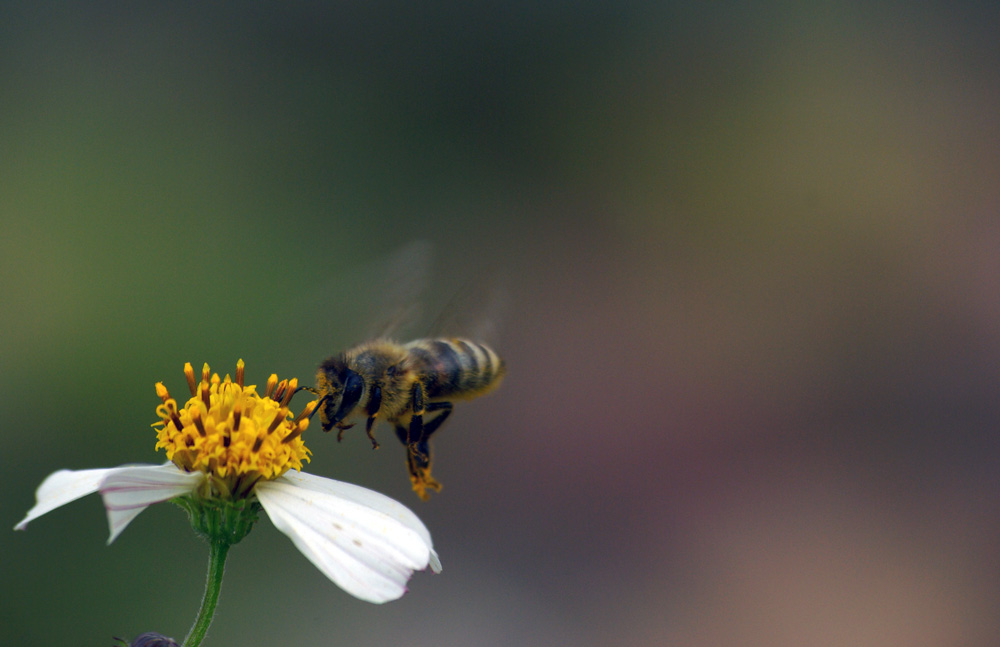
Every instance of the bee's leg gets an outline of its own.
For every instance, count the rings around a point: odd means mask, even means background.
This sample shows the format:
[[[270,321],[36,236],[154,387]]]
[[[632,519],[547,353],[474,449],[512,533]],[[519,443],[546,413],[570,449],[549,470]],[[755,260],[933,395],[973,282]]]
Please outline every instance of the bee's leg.
[[[451,402],[432,402],[426,404],[420,414],[415,406],[408,428],[400,425],[396,425],[396,434],[402,444],[414,451],[426,456],[427,439],[434,433],[451,413],[453,406]],[[425,423],[423,422],[422,413],[432,412],[441,411],[439,415]]]
[[[423,428],[423,436],[421,440],[426,441],[441,425],[448,417],[451,413],[454,405],[450,402],[431,402],[426,405],[425,412],[440,411],[437,417],[424,423]]]
[[[410,476],[412,488],[421,499],[426,501],[429,497],[428,489],[440,492],[441,484],[430,475],[430,451],[426,439],[415,443],[407,443],[409,430],[405,427],[397,424],[395,428],[396,434],[402,443],[407,446],[407,468]]]
[[[368,416],[366,423],[366,434],[372,443],[373,449],[379,449],[379,444],[374,437],[372,430],[381,405],[382,397],[382,390],[380,385],[376,383],[371,390],[371,395],[366,406],[366,412]]]
[[[373,426],[376,421],[376,415],[372,415],[367,418],[366,424],[366,433],[372,444],[372,449],[378,449],[380,445],[374,436],[373,431]]]
[[[431,453],[428,440],[450,414],[454,405],[449,402],[433,402],[424,404],[423,386],[418,383],[413,387],[412,412],[408,428],[397,424],[395,429],[397,437],[407,447],[407,466],[410,476],[412,488],[422,500],[427,500],[429,496],[428,490],[440,491],[441,485],[431,474]],[[423,413],[438,411],[441,412],[425,424],[423,420]]]
[[[422,458],[425,466],[429,465],[429,448],[428,441],[430,437],[441,425],[450,414],[453,408],[452,402],[430,402],[425,405],[424,413],[440,411],[438,415],[432,419],[422,423],[419,436],[414,436],[412,423],[408,435],[405,429],[402,434],[397,430],[397,435],[410,452]]]
[[[410,419],[409,430],[407,440],[405,444],[409,445],[419,442],[423,437],[423,415],[425,411],[424,392],[424,388],[422,383],[418,381],[413,385],[411,396],[411,401],[412,415]]]
[[[331,427],[336,427],[338,430],[337,441],[340,442],[342,441],[344,431],[354,426],[354,423],[348,424],[343,424],[342,421],[331,426]]]

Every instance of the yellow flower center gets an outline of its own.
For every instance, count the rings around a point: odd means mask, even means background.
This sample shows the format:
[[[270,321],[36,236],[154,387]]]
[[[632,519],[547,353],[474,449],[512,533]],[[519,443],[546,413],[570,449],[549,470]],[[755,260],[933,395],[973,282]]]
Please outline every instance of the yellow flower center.
[[[297,388],[297,379],[278,381],[276,374],[270,376],[264,396],[257,394],[255,386],[244,386],[244,362],[239,360],[234,382],[228,375],[222,380],[205,363],[199,383],[189,362],[184,369],[191,395],[181,410],[162,383],[156,383],[156,391],[162,402],[156,411],[161,420],[153,425],[158,435],[156,449],[165,448],[167,458],[187,472],[202,471],[210,475],[214,491],[225,498],[238,498],[247,493],[257,481],[277,478],[290,469],[300,470],[303,461],[308,462],[310,452],[301,438],[318,403],[314,400],[294,419],[287,407]]]

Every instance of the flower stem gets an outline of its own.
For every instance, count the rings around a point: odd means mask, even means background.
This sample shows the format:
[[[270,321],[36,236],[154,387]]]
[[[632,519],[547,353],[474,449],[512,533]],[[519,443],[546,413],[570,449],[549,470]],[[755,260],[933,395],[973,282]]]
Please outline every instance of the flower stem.
[[[200,611],[196,620],[184,642],[182,647],[198,647],[201,643],[207,632],[213,618],[221,588],[224,567],[230,543],[216,539],[209,542],[210,546],[209,564],[205,592]]]

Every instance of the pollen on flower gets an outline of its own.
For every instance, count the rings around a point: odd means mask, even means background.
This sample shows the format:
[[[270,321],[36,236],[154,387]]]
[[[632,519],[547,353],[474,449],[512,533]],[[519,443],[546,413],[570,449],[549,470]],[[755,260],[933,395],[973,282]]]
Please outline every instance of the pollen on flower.
[[[243,361],[239,360],[235,382],[227,375],[223,380],[205,364],[199,383],[190,364],[185,364],[184,373],[191,396],[181,409],[162,383],[156,383],[156,392],[162,402],[156,411],[161,420],[153,425],[158,434],[157,450],[164,449],[168,459],[185,471],[201,471],[213,476],[221,487],[220,491],[235,493],[262,479],[273,480],[291,469],[300,470],[304,461],[308,463],[310,452],[301,438],[317,405],[313,400],[300,415],[294,417],[288,406],[297,384],[297,380],[283,381],[285,388],[276,393],[277,377],[273,374],[268,381],[268,391],[263,397],[257,394],[255,385],[243,386]]]

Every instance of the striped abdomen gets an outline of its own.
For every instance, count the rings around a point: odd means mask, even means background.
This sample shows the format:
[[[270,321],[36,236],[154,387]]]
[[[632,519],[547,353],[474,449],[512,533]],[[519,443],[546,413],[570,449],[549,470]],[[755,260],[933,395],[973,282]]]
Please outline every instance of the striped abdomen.
[[[413,341],[405,345],[410,359],[410,369],[422,376],[428,399],[435,399],[472,397],[486,393],[499,384],[505,372],[505,363],[492,349],[482,344],[459,338],[445,339],[424,339]]]

